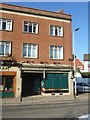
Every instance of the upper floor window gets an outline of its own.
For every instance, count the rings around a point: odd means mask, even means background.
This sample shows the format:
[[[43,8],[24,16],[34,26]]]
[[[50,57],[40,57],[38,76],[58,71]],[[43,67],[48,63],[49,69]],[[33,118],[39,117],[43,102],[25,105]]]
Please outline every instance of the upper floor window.
[[[38,45],[34,44],[32,44],[24,43],[23,46],[23,57],[28,58],[37,58],[38,54],[37,56],[38,52],[37,49],[38,51]]]
[[[2,42],[4,41],[0,42],[0,56],[5,56],[11,54],[11,42]]]
[[[24,32],[31,33],[38,34],[38,24],[37,23],[27,22],[25,20],[24,25]]]
[[[55,36],[61,36],[62,38],[63,34],[63,27],[61,26],[56,26],[50,25],[50,35]]]
[[[11,20],[0,18],[0,30],[5,30],[12,31],[12,20]]]
[[[63,47],[61,46],[50,46],[50,59],[63,59]]]

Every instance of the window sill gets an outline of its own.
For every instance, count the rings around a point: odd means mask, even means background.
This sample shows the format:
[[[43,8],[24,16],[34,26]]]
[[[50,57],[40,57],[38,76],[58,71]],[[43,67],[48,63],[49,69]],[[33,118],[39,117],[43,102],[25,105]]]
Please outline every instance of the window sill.
[[[24,31],[23,33],[35,35],[38,35],[40,33],[36,33],[26,32]]]
[[[2,31],[13,32],[13,30],[8,30],[0,29],[0,31]]]
[[[23,59],[38,59],[38,57],[33,58],[35,57],[23,57]]]
[[[63,62],[64,59],[57,58],[59,59],[54,58],[50,58],[50,60],[62,60]]]
[[[0,57],[7,57],[7,55],[0,55]]]
[[[54,35],[49,35],[52,37],[57,37],[64,38],[64,36],[60,36]]]

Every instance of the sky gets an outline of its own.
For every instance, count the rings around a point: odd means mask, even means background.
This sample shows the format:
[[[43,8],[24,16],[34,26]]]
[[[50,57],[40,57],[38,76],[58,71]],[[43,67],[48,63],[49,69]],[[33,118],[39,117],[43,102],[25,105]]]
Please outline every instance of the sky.
[[[72,43],[72,45],[74,49],[73,52],[75,49],[76,53],[75,51],[77,57],[82,61],[83,61],[83,55],[88,53],[88,2],[27,2],[23,1],[25,2],[7,2],[7,3],[15,5],[25,6],[27,7],[40,9],[44,10],[53,11],[55,12],[59,10],[60,9],[64,9],[64,13],[72,15],[72,40],[74,41],[75,45],[74,47]],[[79,27],[79,30],[77,31],[74,30],[77,28]]]

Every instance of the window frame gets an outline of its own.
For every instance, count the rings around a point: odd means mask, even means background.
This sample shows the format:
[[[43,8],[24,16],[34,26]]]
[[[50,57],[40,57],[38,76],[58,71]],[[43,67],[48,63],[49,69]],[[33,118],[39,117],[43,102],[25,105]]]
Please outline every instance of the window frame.
[[[50,45],[49,48],[49,59],[54,60],[63,60],[64,58],[64,48],[65,47],[61,46]],[[55,55],[55,53],[54,55],[55,51],[53,52],[53,56],[51,59],[51,47],[57,48],[58,50],[57,52],[56,50],[57,54],[58,57],[54,57]],[[60,47],[61,53],[59,53],[59,47]],[[61,57],[58,56],[60,55]]]
[[[13,20],[4,18],[0,18],[0,24],[1,22],[0,30],[11,31],[12,31],[12,30],[13,26],[12,28],[13,22]],[[6,29],[3,29],[3,25],[4,21],[6,23],[5,28]],[[10,22],[9,26],[9,30],[8,27],[8,22]]]
[[[28,43],[23,43],[22,48],[23,49],[22,52],[22,57],[25,58],[37,59],[38,57],[38,44]],[[36,54],[35,52],[36,56],[34,58],[33,55],[33,47],[35,44],[36,50],[35,48],[36,52],[35,50]],[[27,45],[26,50],[26,56],[24,56],[24,44],[26,44]],[[28,53],[29,46],[30,44],[31,50],[31,54],[30,52],[31,56],[32,57],[28,56],[29,52]]]
[[[2,44],[2,45],[4,45],[4,55],[0,55],[0,56],[6,56],[11,54],[11,42],[10,41],[0,41],[0,45]],[[8,53],[6,54],[6,45],[9,45],[9,50]],[[2,43],[3,43],[3,44]]]
[[[39,28],[39,24],[36,22],[25,21],[23,21],[23,32],[25,33],[34,34],[38,34],[39,32],[38,33]],[[25,22],[26,22],[27,25],[28,23],[28,30],[26,32],[25,29]],[[29,29],[31,23],[32,29],[32,31],[30,33]],[[34,25],[36,25],[36,31],[34,33],[33,29],[34,31]]]
[[[63,26],[55,25],[50,25],[49,28],[49,32],[50,36],[61,37],[65,36],[64,35],[64,27]],[[51,34],[51,27],[53,27],[53,28],[52,31],[53,29],[53,34]],[[59,27],[60,29],[61,27],[61,34],[59,34],[59,29],[60,31]],[[56,30],[57,30],[57,34],[56,36],[55,31]],[[57,28],[58,29],[56,29],[56,28]]]

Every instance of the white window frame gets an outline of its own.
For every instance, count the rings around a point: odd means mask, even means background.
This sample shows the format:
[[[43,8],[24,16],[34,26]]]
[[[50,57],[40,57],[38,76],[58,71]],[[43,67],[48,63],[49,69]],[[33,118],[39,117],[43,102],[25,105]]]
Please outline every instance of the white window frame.
[[[24,27],[23,29],[24,29],[23,31],[26,33],[29,33],[38,34],[38,23],[32,22],[24,21]],[[25,28],[25,24],[27,24],[27,31],[25,31],[25,30],[24,28]],[[32,27],[31,33],[29,30],[30,24]],[[36,26],[36,31],[34,33],[34,26]]]
[[[12,20],[1,18],[0,19],[0,30],[3,30],[12,31]],[[6,24],[5,29],[3,29],[3,22],[7,23]],[[8,28],[8,26],[9,26],[9,27]]]
[[[53,36],[58,36],[63,37],[63,26],[60,26],[50,25],[50,35]],[[53,31],[53,34],[51,34],[51,27]],[[57,30],[57,34],[55,34],[55,30]]]
[[[37,44],[24,43],[23,44],[23,52],[24,52],[24,45],[26,44],[26,56],[24,56],[24,53],[23,54],[23,58],[38,58],[38,45]],[[36,54],[35,52],[36,56],[33,56],[33,46],[36,46],[36,52],[35,50]],[[30,45],[31,47],[31,56],[28,56],[29,51],[28,53],[28,51]]]
[[[0,55],[1,56],[6,56],[11,54],[11,42],[7,41],[0,41],[0,46],[1,44],[4,45],[4,54]],[[6,53],[6,46],[9,45],[9,50],[7,54]]]
[[[50,45],[50,49],[49,52],[50,50],[49,54],[49,58],[52,59],[63,59],[63,54],[64,54],[63,50],[63,46],[58,46]],[[52,57],[51,56],[51,46],[53,50]],[[55,58],[55,49],[57,54]],[[60,53],[60,51],[61,51],[61,52]]]

